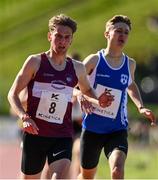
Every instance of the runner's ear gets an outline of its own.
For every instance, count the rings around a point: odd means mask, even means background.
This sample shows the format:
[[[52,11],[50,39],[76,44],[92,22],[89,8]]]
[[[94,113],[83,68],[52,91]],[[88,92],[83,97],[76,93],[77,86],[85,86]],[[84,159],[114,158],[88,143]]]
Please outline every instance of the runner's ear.
[[[52,39],[51,34],[52,33],[48,32],[47,36],[49,43]]]
[[[109,36],[109,32],[107,31],[106,31],[104,33],[105,38],[107,38],[107,40]]]

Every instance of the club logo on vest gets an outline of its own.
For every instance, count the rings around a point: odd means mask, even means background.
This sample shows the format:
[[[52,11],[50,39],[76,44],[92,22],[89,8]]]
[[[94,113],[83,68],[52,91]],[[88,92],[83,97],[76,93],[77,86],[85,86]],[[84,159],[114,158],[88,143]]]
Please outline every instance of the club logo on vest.
[[[121,74],[121,78],[120,81],[123,85],[127,84],[128,80],[128,76],[125,74]]]
[[[68,83],[72,82],[72,76],[71,75],[67,75],[66,80]]]

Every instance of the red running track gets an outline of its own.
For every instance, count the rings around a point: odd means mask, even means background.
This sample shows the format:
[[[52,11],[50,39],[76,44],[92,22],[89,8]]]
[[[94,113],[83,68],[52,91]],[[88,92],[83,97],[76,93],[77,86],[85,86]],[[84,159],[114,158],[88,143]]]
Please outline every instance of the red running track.
[[[20,146],[18,141],[9,141],[7,142],[0,142],[0,179],[18,179],[19,177],[20,169],[21,151]]]

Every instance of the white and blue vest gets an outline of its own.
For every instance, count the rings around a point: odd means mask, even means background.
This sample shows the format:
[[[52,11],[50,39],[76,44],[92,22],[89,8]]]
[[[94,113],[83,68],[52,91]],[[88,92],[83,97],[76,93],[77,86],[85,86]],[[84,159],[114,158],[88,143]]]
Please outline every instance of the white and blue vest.
[[[102,134],[112,133],[113,132],[125,129],[127,129],[128,125],[127,112],[127,89],[129,85],[130,85],[132,81],[130,72],[129,67],[129,60],[128,56],[124,55],[123,56],[123,63],[118,68],[114,68],[110,66],[104,56],[104,50],[102,50],[98,52],[99,59],[97,64],[91,75],[89,77],[90,82],[96,92],[98,97],[107,89],[111,91],[109,92],[114,96],[114,100],[111,105],[111,106],[104,108],[102,108],[96,105],[94,105],[95,109],[93,113],[84,116],[82,125],[84,130],[85,129],[94,132]]]

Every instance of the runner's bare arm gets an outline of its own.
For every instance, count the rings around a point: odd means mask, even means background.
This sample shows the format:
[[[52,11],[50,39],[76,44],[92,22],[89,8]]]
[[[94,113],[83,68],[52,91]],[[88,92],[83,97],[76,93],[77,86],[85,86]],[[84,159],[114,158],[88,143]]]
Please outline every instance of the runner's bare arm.
[[[130,70],[132,79],[132,83],[131,84],[128,88],[128,93],[130,97],[135,104],[138,109],[139,113],[143,115],[148,119],[151,121],[151,125],[156,125],[156,118],[153,112],[149,109],[144,107],[140,92],[138,87],[137,84],[136,85],[134,78],[135,80],[134,76],[136,67],[136,62],[132,59],[130,59]]]
[[[84,94],[90,97],[97,99],[96,95],[93,89],[94,88],[91,88],[87,75],[86,70],[84,66],[81,62],[76,62],[78,61],[74,62],[74,65],[77,77],[78,77],[78,85],[82,94]]]
[[[135,104],[138,109],[140,108],[138,107],[142,107],[144,106],[143,103],[138,87],[136,83],[135,82],[135,76],[136,62],[132,59],[130,59],[129,63],[131,76],[132,80],[132,82],[130,86],[128,88],[128,93],[130,97]]]
[[[74,63],[74,65],[77,77],[78,77],[78,85],[80,89],[80,90],[75,89],[75,92],[74,90],[73,95],[77,95],[79,98],[80,104],[81,102],[81,107],[82,111],[83,111],[88,114],[93,112],[93,108],[92,103],[99,105],[99,102],[96,95],[94,91],[91,87],[89,82],[88,79],[85,67],[84,66],[82,63],[76,63],[78,62]]]
[[[98,57],[99,58],[97,54],[92,54],[88,56],[84,59],[83,63],[86,68],[87,75],[91,74],[96,66],[98,61]]]
[[[16,113],[19,117],[20,118],[22,118],[25,113],[26,115],[26,113],[23,107],[19,97],[20,92],[25,88],[36,72],[38,68],[39,64],[39,59],[32,56],[29,56],[25,62],[21,69],[17,75],[10,90],[9,89],[8,98],[9,101],[11,106]]]
[[[96,99],[97,98],[95,93],[93,89],[94,88],[91,88],[87,75],[94,69],[96,65],[98,60],[98,56],[96,54],[92,54],[85,58],[86,59],[82,62],[84,63],[78,62],[76,62],[74,63],[77,76],[78,76],[79,83],[78,84],[80,87],[81,92],[86,95],[90,97],[89,98],[91,97]],[[87,91],[86,93],[84,92]]]

